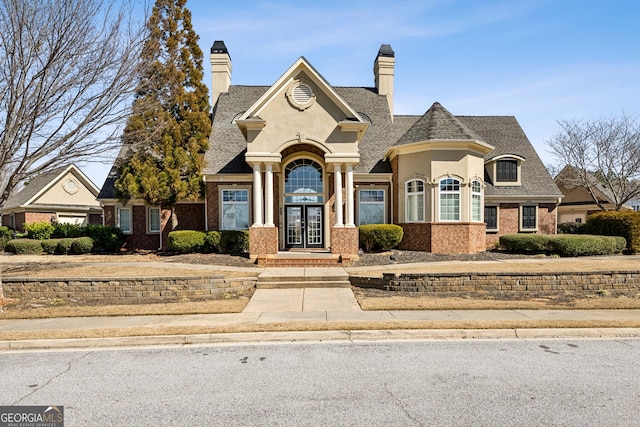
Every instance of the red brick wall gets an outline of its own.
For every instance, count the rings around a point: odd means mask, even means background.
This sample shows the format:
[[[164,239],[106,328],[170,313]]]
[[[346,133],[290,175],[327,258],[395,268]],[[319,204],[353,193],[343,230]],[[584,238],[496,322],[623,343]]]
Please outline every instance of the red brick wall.
[[[349,255],[353,255],[357,254],[359,246],[359,232],[357,227],[338,227],[340,228],[331,227],[331,253],[336,254]]]
[[[543,234],[556,234],[557,230],[556,204],[539,204],[538,211],[538,233]]]
[[[431,253],[449,254],[472,253],[483,251],[485,250],[485,223],[431,223],[431,234],[432,238],[431,245]]]
[[[207,182],[205,192],[206,190],[206,197],[207,201],[206,205],[207,221],[207,230],[219,230],[220,226],[219,221],[220,215],[219,188],[219,184],[212,182]]]
[[[56,212],[27,212],[23,215],[25,215],[24,223],[28,223],[43,222],[52,223],[51,219],[56,217]],[[17,222],[17,214],[16,217],[16,225],[18,225]],[[19,224],[22,225],[22,223]]]
[[[403,224],[399,224],[403,229],[403,238],[397,249],[405,250],[424,251],[431,251],[431,223],[405,223]]]
[[[176,210],[179,222],[177,230],[190,230],[205,231],[205,207],[204,203],[186,203],[176,205]]]
[[[492,247],[499,241],[499,237],[506,234],[515,234],[519,232],[520,216],[520,205],[512,203],[508,204],[504,203],[499,205],[498,212],[498,232],[488,232],[486,235],[486,248]],[[538,205],[537,217],[538,225],[537,234],[556,234],[556,229],[557,225],[556,220],[556,205],[553,203],[541,204]]]
[[[278,251],[278,227],[250,227],[249,231],[250,257],[253,259],[259,255],[272,254],[276,254]]]

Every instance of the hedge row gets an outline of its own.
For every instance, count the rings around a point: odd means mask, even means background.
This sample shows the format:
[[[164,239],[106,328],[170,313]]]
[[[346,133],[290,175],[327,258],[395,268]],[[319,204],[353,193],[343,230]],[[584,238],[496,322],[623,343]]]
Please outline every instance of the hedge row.
[[[365,252],[369,252],[375,250],[379,250],[386,251],[394,248],[402,241],[403,235],[403,230],[401,226],[390,224],[370,224],[359,226],[359,237],[360,245]]]
[[[621,254],[625,249],[627,243],[625,237],[615,236],[581,235],[551,235],[529,234],[510,234],[501,236],[499,240],[501,247],[509,252],[536,254],[548,253],[557,254],[561,256],[587,256]]]
[[[42,253],[40,252],[63,254],[69,253],[78,254],[93,252],[102,253],[110,253],[117,252],[123,247],[124,239],[121,229],[112,226],[88,225],[83,227],[70,224],[51,224],[44,222],[39,223],[25,224],[28,239],[11,240],[14,233],[6,227],[0,227],[0,250],[16,253]],[[29,239],[32,243],[23,243]],[[10,242],[18,242],[13,244]]]
[[[212,231],[207,232],[190,230],[171,231],[168,236],[168,251],[178,253],[210,253],[214,252],[221,253],[241,254],[249,252],[249,232],[244,230],[234,230]]]
[[[640,252],[640,212],[629,212],[607,211],[593,214],[587,217],[587,229],[590,234],[594,234],[610,236],[623,236],[626,240],[626,251],[634,253]]]
[[[36,239],[16,239],[8,242],[5,249],[8,252],[16,254],[40,254],[44,252],[50,254],[84,254],[92,252],[94,245],[93,240],[89,237],[85,237],[58,239],[34,240]]]

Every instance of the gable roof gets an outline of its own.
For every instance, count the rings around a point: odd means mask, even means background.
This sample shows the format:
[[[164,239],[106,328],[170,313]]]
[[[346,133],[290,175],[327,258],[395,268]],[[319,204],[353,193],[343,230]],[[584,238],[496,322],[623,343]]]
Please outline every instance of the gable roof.
[[[559,187],[571,190],[575,187],[580,187],[591,197],[588,189],[581,185],[576,177],[580,173],[580,169],[570,165],[567,165],[555,176],[554,181]],[[614,203],[615,197],[610,188],[607,187],[599,181],[595,173],[587,171],[585,176],[595,193],[599,201],[603,203]],[[625,204],[629,208],[631,207]]]
[[[95,184],[79,169],[74,164],[59,167],[39,175],[32,179],[19,191],[11,195],[4,204],[2,209],[6,210],[31,204],[39,197],[57,183],[64,176],[70,171],[84,184],[87,189],[97,196],[99,191]]]
[[[357,174],[380,173],[391,173],[391,165],[384,155],[390,147],[430,140],[478,141],[494,147],[485,157],[485,163],[503,154],[522,158],[522,186],[495,187],[487,180],[485,192],[486,197],[502,198],[529,196],[563,197],[516,119],[511,116],[455,116],[437,101],[422,115],[391,115],[386,96],[378,94],[377,89],[372,87],[333,87],[302,56],[271,86],[230,85],[228,91],[220,94],[212,115],[213,120],[209,148],[205,155],[204,175],[231,174],[250,175],[253,171],[245,159],[247,142],[236,122],[258,115],[274,95],[284,90],[287,85],[301,70],[339,105],[345,115],[370,124],[361,139],[358,148],[360,159],[353,171]],[[116,176],[113,168],[98,198],[113,198],[115,193],[113,186]]]

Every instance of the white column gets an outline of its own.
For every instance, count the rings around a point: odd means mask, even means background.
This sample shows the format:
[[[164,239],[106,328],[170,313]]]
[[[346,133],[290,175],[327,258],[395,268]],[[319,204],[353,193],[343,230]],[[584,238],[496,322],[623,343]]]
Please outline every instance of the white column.
[[[263,194],[262,189],[262,180],[260,166],[259,164],[254,164],[253,169],[253,203],[254,221],[253,226],[263,226],[262,207],[262,198]]]
[[[272,164],[267,164],[265,172],[265,226],[272,227],[274,226],[273,218],[274,216],[273,184],[273,171]]]
[[[343,190],[342,185],[341,165],[334,165],[334,175],[335,211],[335,226],[343,226],[343,218],[342,194]]]
[[[354,191],[353,182],[353,169],[352,165],[347,165],[346,168],[346,226],[355,226],[354,221],[354,200],[353,189]]]

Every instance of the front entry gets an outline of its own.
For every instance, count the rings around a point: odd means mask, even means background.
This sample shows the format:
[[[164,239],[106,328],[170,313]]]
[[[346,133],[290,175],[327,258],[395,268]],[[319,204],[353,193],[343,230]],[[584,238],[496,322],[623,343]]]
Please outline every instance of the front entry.
[[[285,245],[287,249],[298,248],[324,248],[323,235],[324,235],[323,224],[323,209],[322,205],[287,205],[285,208],[285,228],[286,232],[285,241]]]

